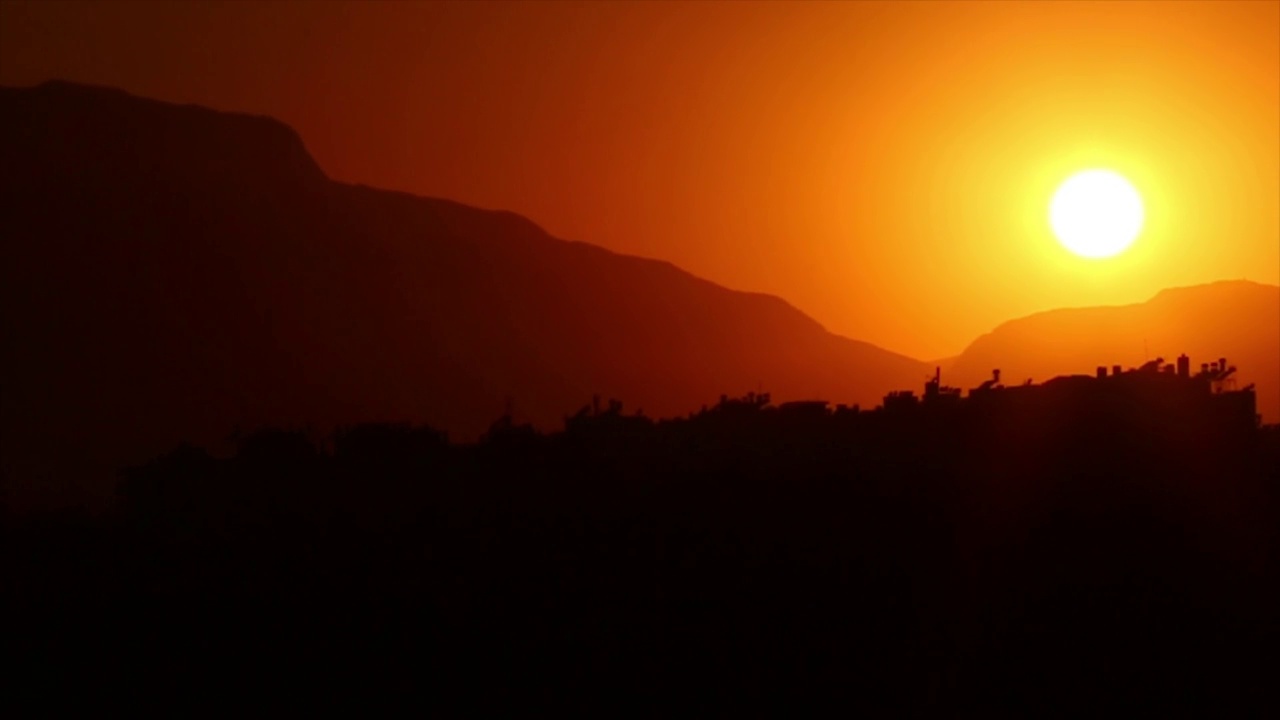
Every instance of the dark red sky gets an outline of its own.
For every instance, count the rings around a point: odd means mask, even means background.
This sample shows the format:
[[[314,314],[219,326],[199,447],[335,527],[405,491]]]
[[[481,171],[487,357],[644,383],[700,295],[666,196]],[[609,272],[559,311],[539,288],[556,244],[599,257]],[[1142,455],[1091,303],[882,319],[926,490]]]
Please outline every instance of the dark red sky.
[[[1142,301],[1164,287],[1236,278],[1280,283],[1280,2],[1074,3],[645,3],[5,2],[0,5],[0,84],[25,85],[56,78],[111,85],[151,97],[276,116],[295,127],[331,177],[520,212],[558,236],[670,261],[727,287],[778,293],[833,330],[923,358],[949,355],[1003,320],[1051,307]],[[1076,170],[1096,166],[1113,168],[1131,178],[1147,202],[1147,227],[1131,251],[1105,262],[1076,259],[1054,242],[1045,217],[1055,185]]]

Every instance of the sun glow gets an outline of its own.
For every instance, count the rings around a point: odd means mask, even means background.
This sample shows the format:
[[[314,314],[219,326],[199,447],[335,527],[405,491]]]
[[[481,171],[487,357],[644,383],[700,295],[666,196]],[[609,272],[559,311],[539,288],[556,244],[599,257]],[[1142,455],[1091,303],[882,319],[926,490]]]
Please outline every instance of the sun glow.
[[[1050,224],[1056,236],[1067,249],[1080,256],[1088,258],[1106,258],[1116,255],[1130,246],[1141,230],[1144,219],[1143,203],[1136,189],[1123,176],[1108,170],[1096,169],[1079,172],[1067,179],[1057,190],[1050,204]]]

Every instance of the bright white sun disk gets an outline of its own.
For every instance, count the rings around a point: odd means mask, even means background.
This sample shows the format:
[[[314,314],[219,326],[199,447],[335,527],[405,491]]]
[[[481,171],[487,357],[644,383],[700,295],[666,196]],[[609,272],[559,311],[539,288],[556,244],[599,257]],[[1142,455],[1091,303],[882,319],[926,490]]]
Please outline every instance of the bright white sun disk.
[[[1096,169],[1083,171],[1070,177],[1059,187],[1050,204],[1050,224],[1055,234],[1063,245],[1075,254],[1090,258],[1104,258],[1113,256],[1124,250],[1134,241],[1142,227],[1144,216],[1142,200],[1135,188],[1123,177],[1113,171]]]

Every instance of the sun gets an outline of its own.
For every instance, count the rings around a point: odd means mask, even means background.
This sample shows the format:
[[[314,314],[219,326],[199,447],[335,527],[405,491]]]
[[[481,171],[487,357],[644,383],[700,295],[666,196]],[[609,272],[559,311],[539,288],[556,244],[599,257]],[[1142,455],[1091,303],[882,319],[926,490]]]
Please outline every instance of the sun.
[[[1103,169],[1092,169],[1076,173],[1063,182],[1054,195],[1049,208],[1050,224],[1059,241],[1071,252],[1086,258],[1106,258],[1118,254],[1131,245],[1141,230],[1144,219],[1143,203],[1137,189],[1122,176],[1112,171]]]

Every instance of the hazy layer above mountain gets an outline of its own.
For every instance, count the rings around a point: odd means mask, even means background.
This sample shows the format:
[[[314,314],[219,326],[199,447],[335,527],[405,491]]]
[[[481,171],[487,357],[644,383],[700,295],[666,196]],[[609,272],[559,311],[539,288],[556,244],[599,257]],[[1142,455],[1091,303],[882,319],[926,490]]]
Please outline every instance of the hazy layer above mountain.
[[[1204,285],[1164,290],[1146,302],[1136,305],[1053,310],[1007,322],[981,337],[943,368],[948,383],[970,388],[990,376],[992,368],[1001,368],[1006,385],[1032,378],[1039,382],[1061,374],[1092,374],[1097,365],[1134,367],[1158,356],[1171,363],[1180,353],[1187,353],[1194,367],[1224,357],[1238,368],[1238,385],[1256,384],[1259,409],[1267,423],[1280,421],[1280,287],[1245,281],[1223,281]]]
[[[685,413],[726,394],[765,389],[779,399],[810,397],[872,405],[889,389],[918,385],[926,369],[914,360],[831,334],[779,298],[727,290],[668,265],[553,238],[520,216],[328,181],[294,132],[277,121],[137,98],[112,90],[52,82],[35,88],[0,90],[0,225],[6,233],[0,255],[0,370],[4,371],[3,460],[6,478],[37,482],[44,492],[71,497],[57,484],[90,468],[100,475],[163,450],[180,440],[218,441],[235,427],[309,423],[323,430],[334,424],[373,420],[422,420],[462,437],[475,436],[510,405],[517,419],[552,427],[596,394],[618,398],[655,416]]]

